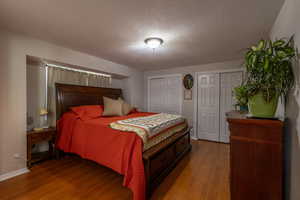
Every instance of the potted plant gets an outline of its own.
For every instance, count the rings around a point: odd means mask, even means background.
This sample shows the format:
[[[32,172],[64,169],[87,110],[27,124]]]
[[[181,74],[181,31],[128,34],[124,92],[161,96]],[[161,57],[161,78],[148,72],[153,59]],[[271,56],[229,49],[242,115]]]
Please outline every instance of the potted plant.
[[[247,86],[243,84],[242,85],[234,88],[234,90],[233,90],[236,101],[237,101],[236,106],[239,106],[241,111],[248,111],[248,95]]]
[[[293,59],[296,55],[296,50],[292,44],[293,38],[292,36],[289,40],[280,39],[275,41],[268,40],[261,40],[257,46],[252,46],[247,52],[245,56],[245,63],[247,71],[247,80],[246,84],[249,101],[248,105],[250,113],[255,117],[270,118],[274,117],[277,107],[279,97],[286,98],[288,91],[294,86],[294,76],[292,68]]]

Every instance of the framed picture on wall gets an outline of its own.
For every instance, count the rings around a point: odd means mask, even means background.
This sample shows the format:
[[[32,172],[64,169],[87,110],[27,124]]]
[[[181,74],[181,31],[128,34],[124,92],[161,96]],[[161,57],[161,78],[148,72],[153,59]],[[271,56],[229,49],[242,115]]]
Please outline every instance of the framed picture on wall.
[[[184,76],[183,81],[184,88],[188,90],[192,89],[192,88],[194,84],[194,80],[192,75],[190,74],[188,74]]]
[[[192,90],[190,89],[191,90],[185,89],[184,92],[184,100],[192,100]]]

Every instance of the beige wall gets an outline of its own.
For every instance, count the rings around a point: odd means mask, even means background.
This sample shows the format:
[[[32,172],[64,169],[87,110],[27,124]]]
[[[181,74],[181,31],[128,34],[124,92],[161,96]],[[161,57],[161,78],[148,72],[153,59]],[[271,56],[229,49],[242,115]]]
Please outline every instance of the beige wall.
[[[72,65],[85,67],[91,69],[120,76],[127,77],[126,83],[125,87],[129,95],[130,102],[141,107],[143,104],[143,82],[140,77],[142,77],[143,73],[126,66],[114,63],[86,54],[49,43],[21,35],[0,30],[0,117],[0,175],[9,172],[23,168],[26,166],[26,90],[26,56],[28,55],[55,61],[62,63],[67,63]],[[14,154],[20,154],[21,158],[18,159],[14,158]]]
[[[287,118],[286,139],[285,147],[286,153],[285,167],[286,179],[285,181],[286,197],[287,200],[300,200],[300,124],[299,107],[300,103],[299,88],[299,82],[300,76],[299,69],[300,63],[298,60],[294,66],[296,77],[298,82],[295,90],[290,93],[289,97],[289,101],[287,102],[286,113]],[[284,37],[289,37],[295,34],[295,45],[300,49],[300,27],[299,23],[300,15],[300,0],[286,0],[276,21],[271,32],[271,37],[272,39]]]
[[[242,67],[243,61],[241,60],[234,60],[236,61],[231,61],[219,63],[214,63],[203,65],[199,65],[182,67],[169,69],[165,70],[151,71],[146,71],[144,74],[144,109],[147,110],[148,98],[147,88],[148,86],[148,77],[155,76],[165,75],[170,74],[180,74],[184,75],[189,73],[193,75],[195,78],[195,73],[198,72],[215,71],[219,70],[223,70],[238,69]],[[193,125],[194,123],[194,111],[194,97],[193,100],[184,100],[183,95],[182,97],[178,97],[183,99],[182,109],[182,113],[188,120],[189,124]],[[194,90],[197,87],[193,87]]]

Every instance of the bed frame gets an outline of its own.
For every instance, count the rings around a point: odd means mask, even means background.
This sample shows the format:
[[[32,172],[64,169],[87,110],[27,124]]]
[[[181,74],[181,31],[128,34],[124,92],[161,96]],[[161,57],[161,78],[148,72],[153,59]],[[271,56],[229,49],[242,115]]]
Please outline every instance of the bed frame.
[[[172,170],[184,155],[188,153],[191,149],[190,138],[190,128],[187,128],[184,130],[176,133],[162,142],[147,150],[143,153],[143,157],[146,179],[146,195],[148,199],[149,199],[153,191]],[[56,116],[58,120],[62,115],[64,113],[68,111],[70,107],[84,105],[90,105],[103,104],[103,96],[106,96],[115,99],[122,97],[122,90],[120,89],[106,88],[83,86],[72,85],[56,83]]]

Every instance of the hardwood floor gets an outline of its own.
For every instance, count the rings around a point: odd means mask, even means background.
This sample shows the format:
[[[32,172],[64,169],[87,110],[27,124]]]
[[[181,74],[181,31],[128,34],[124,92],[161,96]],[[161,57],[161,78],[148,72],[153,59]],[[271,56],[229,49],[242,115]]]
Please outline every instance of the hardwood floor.
[[[99,165],[95,163],[75,157],[68,157],[61,160],[51,160],[32,167],[31,172],[2,182],[0,182],[0,200],[7,200],[13,199],[20,200],[77,200],[81,199],[96,200],[130,200],[132,197],[129,189],[122,187],[122,176],[105,167]],[[153,194],[151,200],[230,200],[229,189],[229,145],[203,141],[192,141],[193,148],[192,152],[184,158]]]

